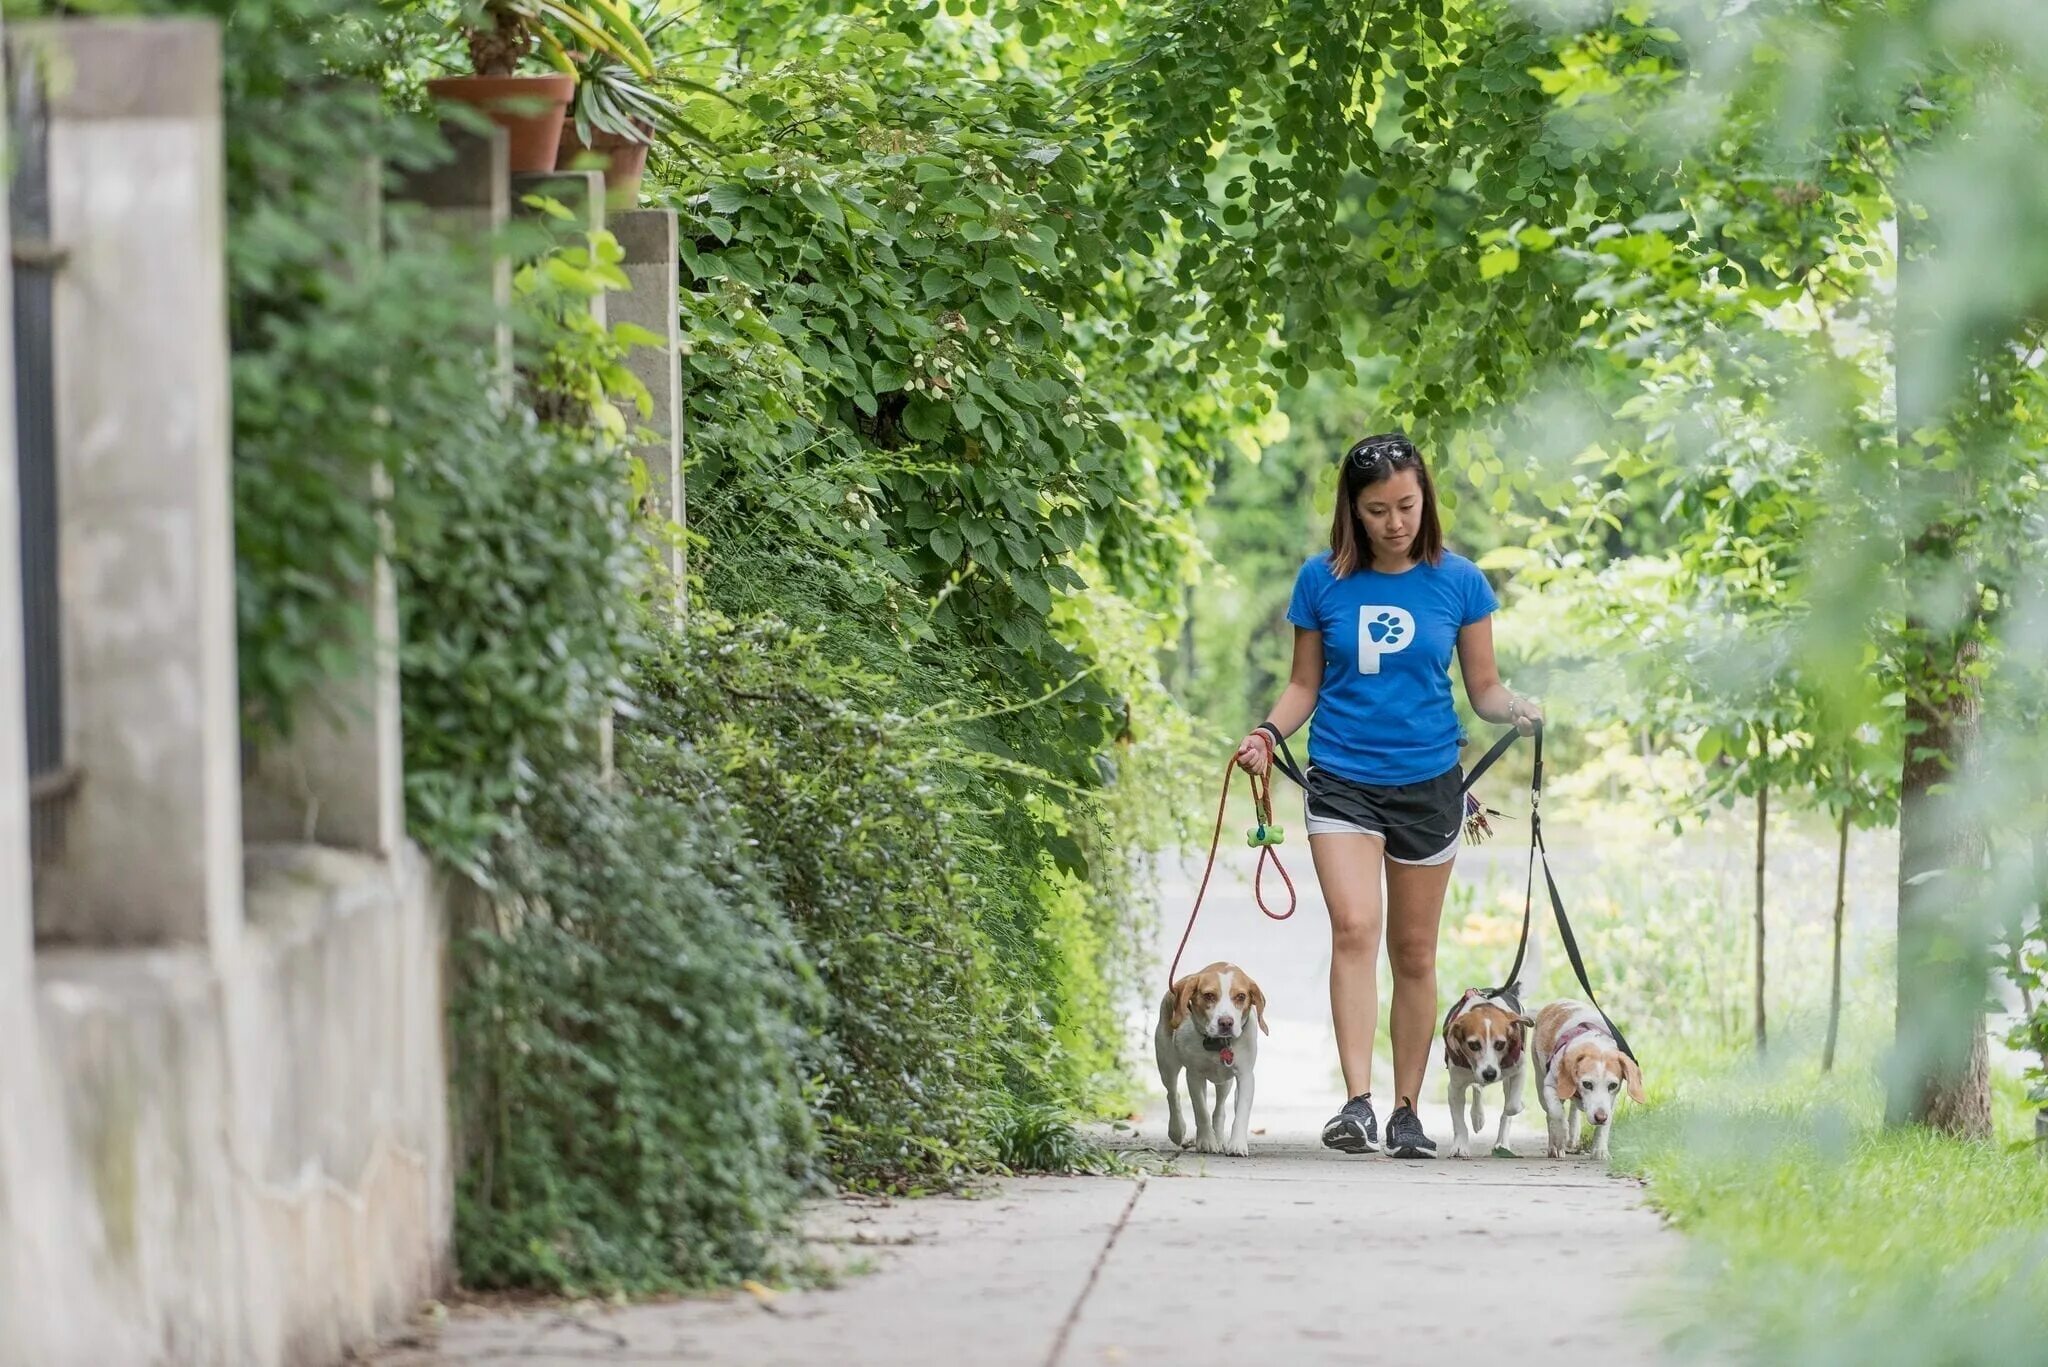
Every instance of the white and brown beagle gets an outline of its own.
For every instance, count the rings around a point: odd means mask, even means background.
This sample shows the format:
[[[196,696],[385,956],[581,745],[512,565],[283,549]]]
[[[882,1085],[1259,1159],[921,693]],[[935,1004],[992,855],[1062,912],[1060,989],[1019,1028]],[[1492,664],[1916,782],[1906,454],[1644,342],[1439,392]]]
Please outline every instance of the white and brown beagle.
[[[1195,1147],[1202,1152],[1247,1156],[1259,1032],[1271,1033],[1265,1021],[1266,998],[1256,982],[1242,968],[1220,961],[1177,980],[1162,999],[1155,1035],[1155,1054],[1169,1109],[1168,1135],[1173,1145],[1186,1147],[1188,1130],[1180,1107],[1178,1078],[1185,1071],[1195,1120]],[[1234,1083],[1237,1100],[1227,1142],[1220,1138]],[[1217,1088],[1212,1111],[1207,1094],[1212,1084]]]
[[[1582,1150],[1582,1114],[1595,1126],[1593,1157],[1604,1160],[1608,1157],[1611,1122],[1618,1109],[1622,1089],[1639,1105],[1643,1100],[1642,1076],[1636,1061],[1623,1052],[1600,1013],[1592,1006],[1573,1000],[1561,1000],[1547,1005],[1537,1014],[1533,1047],[1533,1063],[1539,1079],[1539,1096],[1548,1121],[1548,1156],[1556,1158]]]
[[[1513,1156],[1507,1138],[1513,1118],[1521,1114],[1525,1074],[1522,1065],[1528,1034],[1535,1022],[1521,1012],[1513,995],[1470,988],[1448,1012],[1442,1030],[1454,1135],[1447,1154],[1454,1158],[1472,1157],[1477,1147],[1475,1136],[1485,1125],[1483,1095],[1485,1087],[1498,1083],[1503,1087],[1502,1111],[1493,1152],[1498,1156]],[[1468,1130],[1466,1113],[1468,1093],[1470,1126]]]

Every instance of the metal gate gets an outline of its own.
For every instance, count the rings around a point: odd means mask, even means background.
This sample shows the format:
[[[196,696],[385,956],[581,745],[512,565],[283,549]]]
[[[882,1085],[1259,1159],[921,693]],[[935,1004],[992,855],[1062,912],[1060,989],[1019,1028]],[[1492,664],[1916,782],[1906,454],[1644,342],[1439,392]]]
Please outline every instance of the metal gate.
[[[14,388],[18,456],[32,863],[41,868],[62,848],[64,813],[77,776],[66,755],[59,586],[57,457],[54,412],[52,302],[54,278],[63,261],[49,241],[48,121],[40,74],[31,58],[21,66],[9,62],[10,133],[15,158],[9,196],[11,222]]]

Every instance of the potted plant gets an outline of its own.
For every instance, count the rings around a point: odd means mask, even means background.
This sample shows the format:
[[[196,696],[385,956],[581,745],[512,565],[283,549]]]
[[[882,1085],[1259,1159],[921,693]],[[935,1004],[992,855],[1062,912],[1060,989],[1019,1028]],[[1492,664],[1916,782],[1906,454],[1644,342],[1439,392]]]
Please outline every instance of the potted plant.
[[[653,71],[653,54],[631,11],[619,0],[483,0],[462,28],[473,74],[429,80],[428,89],[437,100],[474,106],[508,132],[510,167],[514,172],[553,170],[565,115],[576,85],[570,51],[607,56],[646,79]],[[547,73],[523,73],[518,68],[538,56],[556,69]]]
[[[678,12],[654,16],[638,10],[642,34],[656,54],[645,72],[611,52],[587,51],[573,56],[576,86],[562,133],[556,165],[558,169],[596,169],[605,173],[608,202],[615,208],[635,204],[650,148],[655,142],[683,139],[705,142],[703,135],[683,116],[681,98],[687,92],[723,98],[718,92],[682,74],[682,54],[664,49],[663,39],[682,17]]]

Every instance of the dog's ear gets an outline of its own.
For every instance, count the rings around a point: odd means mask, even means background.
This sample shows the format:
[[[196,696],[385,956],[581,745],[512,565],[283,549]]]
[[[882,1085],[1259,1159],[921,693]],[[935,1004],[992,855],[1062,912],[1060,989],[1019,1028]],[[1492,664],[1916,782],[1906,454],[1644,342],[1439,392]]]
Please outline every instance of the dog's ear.
[[[1515,1024],[1519,1027],[1526,1030],[1533,1030],[1536,1025],[1535,1019],[1525,1014],[1516,1016]]]
[[[1197,975],[1190,974],[1175,982],[1170,989],[1174,1004],[1169,1021],[1169,1030],[1176,1030],[1187,1020],[1191,1010],[1191,998],[1197,979]]]
[[[1569,1055],[1558,1061],[1555,1087],[1556,1095],[1562,1100],[1570,1097],[1577,1091],[1578,1083],[1574,1061]]]
[[[1261,987],[1247,974],[1245,980],[1246,989],[1251,1002],[1258,1012],[1259,1026],[1262,1033],[1270,1035],[1270,1027],[1267,1020],[1266,1000]]]
[[[1621,1058],[1621,1065],[1628,1095],[1636,1104],[1642,1104],[1645,1100],[1641,1070],[1635,1060],[1624,1054]]]

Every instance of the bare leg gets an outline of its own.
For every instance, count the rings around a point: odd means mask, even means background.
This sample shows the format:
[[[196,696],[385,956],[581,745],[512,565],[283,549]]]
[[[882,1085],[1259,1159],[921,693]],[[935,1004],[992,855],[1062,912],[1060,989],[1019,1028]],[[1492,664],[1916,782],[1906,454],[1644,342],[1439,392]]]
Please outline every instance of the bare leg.
[[[1436,962],[1439,928],[1444,897],[1455,860],[1432,866],[1407,866],[1389,861],[1386,866],[1388,900],[1387,921],[1388,950],[1393,974],[1393,997],[1390,1026],[1397,1096],[1412,1101],[1419,1099],[1429,1051],[1438,1023]]]
[[[1324,834],[1311,837],[1309,844],[1331,920],[1332,939],[1330,983],[1332,1018],[1348,1098],[1370,1091],[1374,1040],[1379,1006],[1376,961],[1382,930],[1382,843],[1378,837],[1353,834]]]

